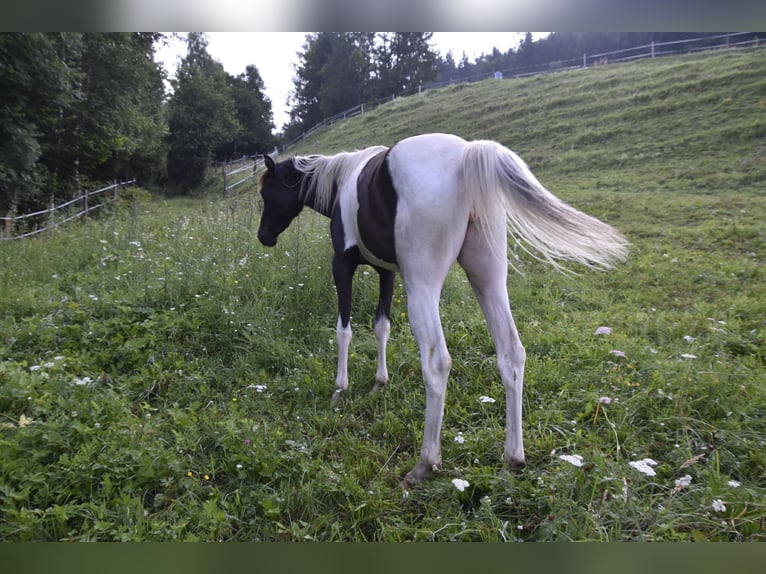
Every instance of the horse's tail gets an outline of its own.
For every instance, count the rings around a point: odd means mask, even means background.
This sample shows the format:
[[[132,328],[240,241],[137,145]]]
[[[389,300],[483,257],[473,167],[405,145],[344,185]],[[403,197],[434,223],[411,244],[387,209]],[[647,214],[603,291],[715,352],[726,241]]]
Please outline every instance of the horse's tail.
[[[462,155],[461,174],[465,188],[472,191],[472,218],[486,231],[492,215],[501,209],[505,211],[510,232],[517,243],[526,249],[525,242],[550,263],[560,269],[558,261],[574,261],[593,267],[610,268],[614,262],[626,258],[628,241],[609,225],[570,206],[548,191],[538,180],[520,157],[495,141],[474,141],[468,143]]]

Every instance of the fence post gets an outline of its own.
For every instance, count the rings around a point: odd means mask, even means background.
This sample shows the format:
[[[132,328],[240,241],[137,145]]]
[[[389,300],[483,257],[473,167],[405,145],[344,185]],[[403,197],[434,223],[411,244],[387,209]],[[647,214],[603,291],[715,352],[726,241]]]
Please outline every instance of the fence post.
[[[223,187],[223,197],[225,198],[227,197],[226,180],[226,168],[225,163],[222,163],[222,167]]]
[[[585,53],[583,53],[583,68],[587,68],[587,54]]]
[[[653,39],[651,42],[651,58],[654,59],[655,57],[655,42]]]
[[[13,210],[9,210],[7,214],[7,218],[5,221],[5,231],[6,235],[10,237],[12,228],[13,212]]]
[[[53,228],[55,225],[55,198],[53,193],[51,193],[49,205],[49,228]]]

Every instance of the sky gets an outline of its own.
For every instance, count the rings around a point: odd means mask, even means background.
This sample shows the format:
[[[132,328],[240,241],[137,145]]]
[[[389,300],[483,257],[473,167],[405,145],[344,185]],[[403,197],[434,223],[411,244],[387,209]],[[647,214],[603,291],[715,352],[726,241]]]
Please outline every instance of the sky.
[[[208,51],[214,59],[220,62],[228,73],[234,76],[244,73],[248,64],[256,66],[264,82],[266,95],[271,100],[276,128],[280,130],[289,120],[288,96],[293,87],[293,79],[298,58],[297,53],[301,51],[306,36],[306,32],[208,32]],[[525,33],[507,32],[434,32],[431,45],[444,57],[451,50],[456,61],[461,59],[464,51],[470,62],[484,53],[491,53],[493,46],[502,52],[517,47]],[[162,64],[171,76],[186,53],[186,46],[184,38],[179,38],[156,50],[155,59]],[[535,38],[542,37],[547,33],[532,33]]]

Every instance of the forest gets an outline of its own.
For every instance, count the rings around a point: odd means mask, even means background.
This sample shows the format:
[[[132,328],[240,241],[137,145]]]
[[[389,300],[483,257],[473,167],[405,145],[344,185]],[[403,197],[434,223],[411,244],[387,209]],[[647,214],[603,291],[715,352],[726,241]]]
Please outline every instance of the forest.
[[[553,33],[534,42],[529,32],[517,47],[504,53],[496,49],[469,62],[465,54],[441,56],[431,44],[432,33],[326,32],[308,33],[299,55],[289,101],[291,122],[278,134],[273,121],[272,105],[257,67],[250,64],[243,73],[233,77],[208,53],[206,34],[194,31],[186,35],[187,52],[173,78],[154,59],[155,50],[168,36],[161,33],[56,33],[0,33],[0,214],[32,212],[54,200],[65,200],[106,181],[135,178],[143,188],[170,194],[189,194],[199,187],[207,169],[215,160],[267,152],[326,118],[358,104],[447,82],[471,81],[495,70],[547,68],[592,53],[706,34],[674,33]]]

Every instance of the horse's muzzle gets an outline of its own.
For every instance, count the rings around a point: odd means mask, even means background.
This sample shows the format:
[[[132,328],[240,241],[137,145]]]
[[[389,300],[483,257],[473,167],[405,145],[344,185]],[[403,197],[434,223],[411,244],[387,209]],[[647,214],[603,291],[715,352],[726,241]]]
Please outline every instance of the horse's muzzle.
[[[259,240],[264,246],[271,247],[275,246],[277,242],[277,238],[269,233],[259,230],[258,235]]]

